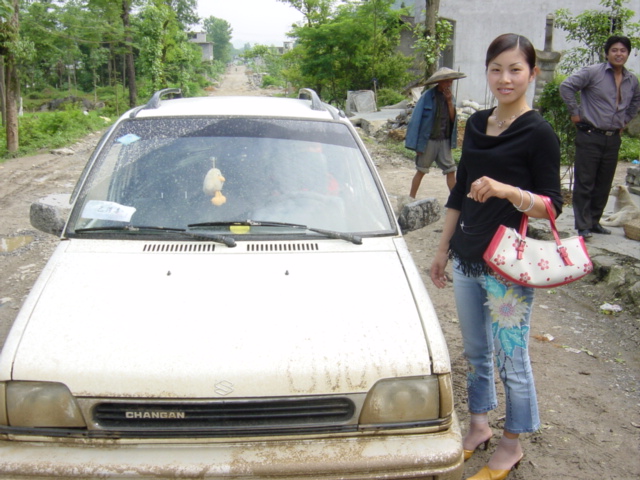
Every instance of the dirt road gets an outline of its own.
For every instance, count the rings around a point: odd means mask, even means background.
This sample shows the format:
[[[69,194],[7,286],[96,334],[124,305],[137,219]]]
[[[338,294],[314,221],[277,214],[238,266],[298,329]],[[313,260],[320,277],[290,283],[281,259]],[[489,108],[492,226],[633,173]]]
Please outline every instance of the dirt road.
[[[586,280],[573,285],[538,292],[533,316],[531,348],[543,426],[537,433],[522,436],[525,457],[519,469],[510,475],[510,480],[570,479],[591,480],[640,479],[640,320],[626,311],[614,316],[601,313],[598,307],[606,301],[617,302]],[[94,135],[71,147],[76,152],[72,155],[45,154],[15,159],[0,165],[0,272],[0,344],[4,338],[23,301],[58,241],[52,236],[35,231],[29,224],[29,207],[32,202],[48,194],[70,192],[99,136]],[[451,287],[438,291],[429,281],[427,273],[442,225],[442,221],[407,235],[407,241],[432,298],[448,340],[453,367],[457,410],[462,421],[467,419],[465,400],[465,366]],[[405,159],[388,151],[369,138],[367,142],[390,196],[406,195],[414,166]],[[272,94],[249,87],[242,67],[233,68],[212,95],[245,95]],[[424,178],[419,197],[436,197],[444,205],[447,193],[443,176],[435,169]],[[480,452],[468,462],[465,477],[476,472],[487,460],[495,445],[495,440],[487,452]],[[500,408],[490,415],[491,424],[497,434],[502,425],[504,412],[502,402]]]

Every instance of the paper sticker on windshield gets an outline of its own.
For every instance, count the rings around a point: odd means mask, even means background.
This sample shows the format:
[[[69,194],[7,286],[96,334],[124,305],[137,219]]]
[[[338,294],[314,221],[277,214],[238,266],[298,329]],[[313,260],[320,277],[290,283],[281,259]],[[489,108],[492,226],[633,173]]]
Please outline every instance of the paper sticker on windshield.
[[[117,139],[116,141],[124,145],[129,145],[140,140],[141,137],[138,136],[134,134],[127,134]]]
[[[94,219],[115,221],[124,222],[129,222],[136,210],[136,207],[127,206],[112,202],[95,200],[91,200],[85,205],[82,215],[83,218],[89,218]]]

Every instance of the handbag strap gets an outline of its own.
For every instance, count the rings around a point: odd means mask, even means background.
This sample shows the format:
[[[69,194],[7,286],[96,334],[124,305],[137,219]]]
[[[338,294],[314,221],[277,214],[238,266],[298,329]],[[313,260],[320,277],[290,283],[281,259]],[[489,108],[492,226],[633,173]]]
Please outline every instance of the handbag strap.
[[[555,215],[550,198],[543,195],[538,195],[542,200],[548,213],[551,230],[557,245],[557,249],[565,265],[569,266],[573,266],[566,249],[562,244],[561,240],[558,233],[555,221]],[[528,225],[528,215],[524,214],[522,216],[519,232],[521,237],[521,241],[518,247],[518,258],[521,259],[523,254],[524,246]]]

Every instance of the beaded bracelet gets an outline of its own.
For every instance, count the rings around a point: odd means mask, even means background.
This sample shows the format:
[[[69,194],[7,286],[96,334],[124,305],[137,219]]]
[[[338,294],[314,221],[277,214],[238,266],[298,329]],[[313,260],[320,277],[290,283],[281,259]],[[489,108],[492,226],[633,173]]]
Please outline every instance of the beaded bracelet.
[[[529,211],[533,209],[535,204],[535,195],[528,191],[525,192],[530,195],[530,202],[529,206],[525,209],[521,209],[517,207],[515,208],[519,211],[524,213]]]

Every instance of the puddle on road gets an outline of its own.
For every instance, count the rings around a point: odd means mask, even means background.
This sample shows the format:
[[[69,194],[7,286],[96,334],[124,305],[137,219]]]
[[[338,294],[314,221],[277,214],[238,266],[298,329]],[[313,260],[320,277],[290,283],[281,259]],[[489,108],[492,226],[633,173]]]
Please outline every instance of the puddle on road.
[[[8,253],[12,252],[29,244],[34,241],[34,236],[25,235],[23,236],[8,237],[4,238],[0,237],[0,253]]]

